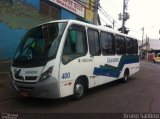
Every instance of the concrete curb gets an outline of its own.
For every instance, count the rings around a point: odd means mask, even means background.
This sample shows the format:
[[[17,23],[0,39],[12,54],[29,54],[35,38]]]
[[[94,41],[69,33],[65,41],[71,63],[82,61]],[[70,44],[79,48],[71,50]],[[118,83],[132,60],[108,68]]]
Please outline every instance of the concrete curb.
[[[0,76],[9,75],[9,72],[0,72]]]

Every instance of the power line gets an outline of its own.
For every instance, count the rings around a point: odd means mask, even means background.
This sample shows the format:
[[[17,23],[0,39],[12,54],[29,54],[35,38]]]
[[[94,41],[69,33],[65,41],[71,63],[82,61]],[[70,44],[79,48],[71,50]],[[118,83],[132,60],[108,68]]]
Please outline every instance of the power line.
[[[75,1],[83,3],[87,5],[91,5],[83,1],[79,0],[75,0]],[[94,5],[98,5],[100,3],[92,2],[92,1],[90,2]]]
[[[103,15],[106,17],[107,17],[107,18],[113,25],[113,22],[115,23],[114,26],[118,29],[117,25],[120,26],[117,22],[114,22],[115,20],[102,8],[99,4],[99,9]],[[102,13],[102,12],[103,12],[104,13]]]
[[[114,24],[115,22],[113,21],[115,20],[110,18],[103,12],[105,11],[102,11],[99,7],[100,12],[108,19],[111,24]],[[114,25],[117,29],[119,28],[115,25]],[[101,19],[102,19],[102,18],[101,17]],[[103,19],[103,21],[104,21],[104,20]],[[106,23],[106,22],[105,21],[105,23]],[[114,22],[114,23],[113,23],[113,22]]]
[[[113,18],[102,8],[99,4],[99,6],[104,13],[111,19]]]
[[[81,4],[82,6],[85,7],[86,9],[91,9],[85,6],[85,5],[91,6],[93,9],[95,6],[98,5],[99,3],[91,2],[91,4],[85,2],[80,0],[74,0]],[[85,5],[82,5],[85,4]],[[82,3],[84,3],[82,4]]]
[[[100,9],[99,8],[100,11],[109,21],[110,22],[112,23],[112,20]]]
[[[109,18],[113,20],[112,21],[114,20],[104,9],[100,6],[103,11],[104,11],[106,15],[108,15]],[[117,21],[114,22],[119,26],[121,26],[121,25],[117,23]],[[115,26],[117,27],[116,24]]]
[[[115,20],[101,7],[100,3],[93,2],[92,1],[90,5],[89,3],[79,0],[74,0],[77,1],[79,3],[87,9],[89,9],[89,8],[85,6],[86,5],[88,5],[92,7],[94,10],[95,7],[99,7],[98,8],[103,15],[108,19],[111,24],[113,24],[113,21],[114,23],[114,26],[118,29],[117,25],[120,26],[117,22],[114,22]],[[105,20],[103,18],[103,21],[101,17],[101,19],[104,23]],[[82,4],[80,3],[84,3]],[[83,4],[84,4],[85,4],[84,6]],[[105,23],[106,23],[106,22],[105,21]]]
[[[107,23],[104,19],[100,18],[103,22],[105,22],[106,25]]]

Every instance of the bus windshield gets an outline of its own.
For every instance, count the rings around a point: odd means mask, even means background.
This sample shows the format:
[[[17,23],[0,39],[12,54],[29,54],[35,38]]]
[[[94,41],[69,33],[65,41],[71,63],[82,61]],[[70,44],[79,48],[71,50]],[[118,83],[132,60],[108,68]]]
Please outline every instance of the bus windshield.
[[[24,37],[23,38],[15,54],[14,59],[16,61],[23,61],[23,62],[27,61],[31,61],[35,60],[55,58],[57,53],[58,47],[63,33],[67,23],[65,22],[57,22],[55,23],[51,23],[42,25],[34,28],[28,31]]]

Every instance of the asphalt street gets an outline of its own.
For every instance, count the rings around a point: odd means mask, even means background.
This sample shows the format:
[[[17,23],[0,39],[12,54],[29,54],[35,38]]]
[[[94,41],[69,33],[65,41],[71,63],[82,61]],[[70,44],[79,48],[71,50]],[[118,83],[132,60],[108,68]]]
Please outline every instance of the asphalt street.
[[[155,64],[151,62],[141,62],[140,65],[140,71],[134,75],[130,77],[129,81],[127,83],[123,83],[119,80],[117,81],[93,88],[88,91],[84,98],[78,101],[73,101],[71,96],[66,98],[53,100],[33,98],[28,98],[20,97],[16,95],[9,89],[8,80],[8,76],[6,75],[0,75],[0,86],[1,84],[0,93],[0,112],[4,113],[8,112],[21,113],[91,113],[89,114],[98,113],[160,113],[160,64]]]

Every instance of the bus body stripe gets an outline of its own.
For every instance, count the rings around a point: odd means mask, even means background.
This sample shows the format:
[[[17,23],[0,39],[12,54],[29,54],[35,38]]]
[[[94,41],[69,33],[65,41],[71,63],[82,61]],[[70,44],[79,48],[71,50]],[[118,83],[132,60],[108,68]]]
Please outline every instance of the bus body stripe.
[[[118,67],[115,67],[107,64],[103,65],[98,66],[100,67],[95,67],[93,73],[95,75],[100,75],[105,76],[114,77],[118,78],[119,77],[122,70],[124,66],[124,65],[134,63],[138,63],[139,61],[139,56],[137,55],[127,55],[129,56],[123,55],[120,60],[119,65],[118,63]]]

